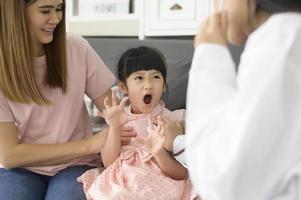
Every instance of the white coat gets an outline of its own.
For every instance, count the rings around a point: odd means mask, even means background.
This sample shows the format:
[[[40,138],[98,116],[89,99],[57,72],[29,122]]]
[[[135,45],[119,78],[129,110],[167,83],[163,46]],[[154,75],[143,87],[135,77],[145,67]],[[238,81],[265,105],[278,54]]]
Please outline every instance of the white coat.
[[[235,69],[235,65],[227,48],[223,46],[211,44],[201,44],[195,51],[191,70],[189,76],[186,128],[186,157],[191,179],[195,188],[203,200],[301,200],[301,194],[301,14],[293,13],[274,14],[249,37],[242,55],[238,73]]]

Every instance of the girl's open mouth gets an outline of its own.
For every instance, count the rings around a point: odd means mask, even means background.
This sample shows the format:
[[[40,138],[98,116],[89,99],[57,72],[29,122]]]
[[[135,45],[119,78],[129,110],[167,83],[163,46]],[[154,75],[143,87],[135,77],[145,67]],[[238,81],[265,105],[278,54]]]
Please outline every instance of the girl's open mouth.
[[[144,103],[146,104],[150,104],[152,99],[152,95],[148,94],[149,95],[145,95],[143,99]]]

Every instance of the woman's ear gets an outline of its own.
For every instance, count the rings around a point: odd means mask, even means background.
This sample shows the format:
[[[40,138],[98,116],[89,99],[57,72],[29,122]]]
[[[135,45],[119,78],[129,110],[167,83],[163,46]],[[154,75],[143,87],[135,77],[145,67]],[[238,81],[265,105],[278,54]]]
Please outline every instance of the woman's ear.
[[[127,89],[126,84],[122,81],[121,80],[118,84],[121,92],[124,94],[127,94]]]

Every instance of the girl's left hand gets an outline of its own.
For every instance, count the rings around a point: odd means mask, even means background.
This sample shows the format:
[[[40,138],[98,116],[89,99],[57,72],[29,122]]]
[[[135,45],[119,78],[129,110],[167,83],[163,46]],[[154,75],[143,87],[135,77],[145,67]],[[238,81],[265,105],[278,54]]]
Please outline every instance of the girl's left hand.
[[[140,137],[134,138],[132,138],[132,141],[135,142],[139,143],[144,145],[144,146],[153,156],[157,155],[160,151],[164,149],[165,137],[164,132],[164,128],[163,122],[160,116],[157,117],[156,124],[152,122],[153,121],[150,116],[149,114],[148,117],[148,123],[147,130],[149,134],[148,135],[145,139]]]
[[[144,146],[150,151],[153,156],[154,156],[164,149],[165,138],[163,126],[163,120],[162,122],[160,115],[157,119],[158,125],[156,126],[153,124],[150,116],[148,116],[148,125],[147,129],[149,133],[144,142]]]
[[[208,17],[201,25],[195,37],[194,46],[195,48],[199,46],[200,44],[205,43],[210,43],[217,44],[225,46],[227,46],[227,16],[226,11],[221,11],[223,12],[217,12]]]

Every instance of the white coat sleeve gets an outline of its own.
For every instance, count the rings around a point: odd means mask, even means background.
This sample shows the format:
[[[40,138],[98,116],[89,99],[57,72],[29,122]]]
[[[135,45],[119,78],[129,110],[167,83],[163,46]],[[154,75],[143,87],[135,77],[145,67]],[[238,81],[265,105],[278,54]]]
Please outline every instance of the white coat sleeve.
[[[179,153],[179,154],[175,156],[175,159],[183,165],[183,166],[187,168],[186,160],[185,155],[185,135],[178,135],[175,139],[173,145],[173,153]]]
[[[301,69],[300,52],[301,40],[296,41],[294,37],[289,41],[284,41],[278,46],[274,43],[273,38],[267,38],[261,46],[259,41],[247,45],[241,60],[239,76],[236,75],[234,64],[227,48],[218,45],[202,44],[195,51],[192,66],[189,77],[186,126],[186,158],[191,179],[195,188],[203,200],[259,200],[267,198],[271,193],[275,194],[281,190],[277,187],[284,184],[283,177],[297,164],[301,150]]]

